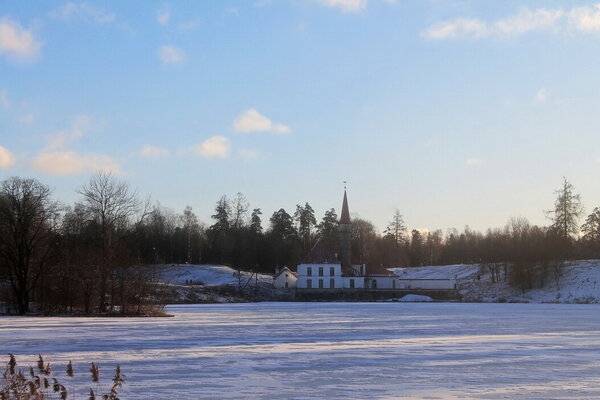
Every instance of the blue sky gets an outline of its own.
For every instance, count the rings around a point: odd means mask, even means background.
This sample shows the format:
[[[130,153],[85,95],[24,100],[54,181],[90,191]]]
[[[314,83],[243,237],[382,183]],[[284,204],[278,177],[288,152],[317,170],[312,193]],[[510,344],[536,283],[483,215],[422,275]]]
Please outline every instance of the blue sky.
[[[524,216],[535,224],[547,224],[543,210],[551,208],[563,175],[580,191],[587,212],[600,205],[600,74],[600,3],[580,1],[322,0],[173,1],[153,3],[142,1],[92,1],[84,2],[3,0],[0,4],[0,179],[14,175],[33,177],[53,186],[56,197],[68,203],[78,200],[76,190],[98,169],[109,170],[178,213],[188,204],[208,224],[217,198],[243,191],[253,207],[261,207],[266,219],[280,206],[293,213],[296,204],[309,201],[320,217],[327,208],[340,209],[344,179],[348,181],[350,209],[383,230],[397,207],[410,228],[431,229],[470,226],[477,229],[503,225],[511,216]]]

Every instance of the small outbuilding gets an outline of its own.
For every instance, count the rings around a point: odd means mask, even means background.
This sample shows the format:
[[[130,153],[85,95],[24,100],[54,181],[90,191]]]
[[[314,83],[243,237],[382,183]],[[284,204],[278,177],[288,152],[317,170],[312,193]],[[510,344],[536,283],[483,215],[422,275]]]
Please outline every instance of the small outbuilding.
[[[273,285],[277,288],[296,288],[297,278],[297,273],[292,271],[288,267],[284,267],[277,270],[275,275],[273,279]]]

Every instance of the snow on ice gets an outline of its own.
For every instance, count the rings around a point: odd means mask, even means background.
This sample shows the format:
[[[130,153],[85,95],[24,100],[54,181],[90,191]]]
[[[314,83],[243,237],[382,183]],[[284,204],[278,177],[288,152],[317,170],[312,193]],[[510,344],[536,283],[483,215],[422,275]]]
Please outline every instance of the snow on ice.
[[[81,399],[87,389],[89,362],[98,361],[106,383],[111,378],[114,365],[120,362],[128,382],[121,395],[125,399],[381,399],[414,398],[445,399],[600,399],[600,311],[597,305],[440,303],[247,303],[173,306],[167,308],[174,318],[61,318],[5,317],[0,320],[0,353],[16,353],[21,365],[34,365],[38,352],[46,356],[60,376],[68,360],[73,360]]]

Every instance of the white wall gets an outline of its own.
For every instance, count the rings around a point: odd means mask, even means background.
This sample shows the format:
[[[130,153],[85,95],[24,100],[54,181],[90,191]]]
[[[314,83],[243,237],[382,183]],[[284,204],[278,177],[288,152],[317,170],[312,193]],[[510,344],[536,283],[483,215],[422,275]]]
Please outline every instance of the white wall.
[[[359,289],[364,288],[364,277],[344,277],[343,280],[343,287],[348,289],[351,288],[350,281],[350,280],[354,279],[354,287],[355,289]]]
[[[391,289],[398,288],[398,285],[394,286],[394,282],[397,278],[393,277],[383,276],[377,277],[379,276],[370,276],[367,278],[365,278],[365,287],[369,288],[373,288],[372,282],[375,280],[377,282],[376,289]]]
[[[285,284],[287,281],[288,285],[288,288],[295,288],[297,284],[297,279],[292,273],[289,269],[284,269],[273,281],[273,285],[277,288],[286,288]]]
[[[453,279],[398,279],[396,287],[400,289],[425,289],[440,290],[455,289],[455,285],[456,281]]]
[[[308,280],[312,282],[311,289],[319,289],[319,280],[323,280],[323,289],[329,289],[331,288],[341,289],[343,282],[341,274],[341,264],[300,264],[297,268],[298,278],[297,283],[297,287],[303,289],[308,287]],[[333,288],[331,285],[331,279],[334,279]],[[320,268],[322,268],[322,276],[319,275]],[[331,268],[333,268],[333,277],[331,274]],[[308,275],[309,268],[311,271],[311,275]]]

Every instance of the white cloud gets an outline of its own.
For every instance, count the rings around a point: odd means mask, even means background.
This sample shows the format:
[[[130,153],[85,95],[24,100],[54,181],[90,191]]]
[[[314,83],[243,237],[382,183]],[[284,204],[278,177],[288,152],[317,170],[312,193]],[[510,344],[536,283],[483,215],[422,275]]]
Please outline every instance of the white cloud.
[[[344,13],[355,13],[360,11],[366,8],[367,4],[367,0],[317,0],[323,5],[329,7],[338,9]]]
[[[259,154],[257,150],[249,148],[243,148],[239,150],[239,154],[243,159],[248,160],[254,160],[258,158]]]
[[[571,11],[568,14],[568,19],[571,26],[580,31],[588,33],[591,33],[600,31],[600,4],[597,4],[592,7],[580,7],[569,10]]]
[[[18,23],[5,18],[0,19],[0,53],[17,60],[26,60],[34,58],[38,53],[42,45],[39,41],[36,40],[31,30],[24,29],[19,23]]]
[[[531,32],[553,30],[557,32],[561,30],[561,24],[568,13],[563,9],[550,9],[542,8],[534,9],[522,8],[518,13],[510,17],[494,21],[486,22],[479,19],[460,18],[444,21],[434,24],[427,28],[422,32],[422,36],[428,39],[437,40],[468,38],[474,39],[493,36],[501,38],[506,37],[514,37]]]
[[[166,157],[170,155],[170,151],[167,149],[149,145],[146,145],[142,147],[143,148],[139,151],[139,155],[146,158],[157,158]]]
[[[15,162],[15,158],[9,150],[2,146],[0,146],[0,169],[6,169],[11,167]]]
[[[80,21],[98,23],[110,23],[114,21],[116,17],[115,13],[110,13],[101,8],[99,8],[87,3],[81,3],[67,2],[67,3],[51,12],[50,15],[54,19],[62,21]]]
[[[238,16],[240,12],[238,7],[228,7],[224,12],[225,15],[233,15]]]
[[[229,157],[231,148],[230,149],[229,139],[223,136],[213,136],[202,143],[194,147],[194,153],[199,156],[207,158],[225,158]]]
[[[483,161],[481,159],[477,158],[470,158],[466,160],[466,164],[469,166],[472,166],[479,165],[483,164]]]
[[[163,64],[177,64],[182,63],[185,59],[185,55],[184,51],[180,48],[174,46],[168,45],[164,45],[166,46],[161,46],[158,50],[158,55]]]
[[[97,154],[89,154],[81,155],[72,151],[58,151],[54,152],[43,152],[34,158],[33,162],[34,168],[40,171],[56,175],[69,175],[90,172],[109,172],[117,175],[122,173],[120,166],[107,155]]]
[[[548,100],[549,96],[549,93],[547,89],[543,88],[541,88],[536,94],[534,98],[534,101],[538,103],[544,103]]]
[[[517,15],[498,21],[494,23],[494,32],[499,35],[508,36],[515,36],[534,31],[546,30],[555,27],[558,20],[564,16],[564,11],[560,9],[542,9],[530,10],[524,7]]]
[[[166,25],[169,23],[171,15],[170,10],[166,9],[162,9],[157,12],[157,22],[161,25]]]
[[[288,126],[278,123],[274,123],[269,119],[261,114],[255,109],[248,109],[240,114],[234,121],[233,126],[234,131],[243,133],[256,132],[271,132],[279,134],[286,134],[291,132],[291,130]]]
[[[459,38],[478,38],[488,34],[489,30],[485,22],[475,19],[458,18],[452,20],[440,22],[433,25],[426,29],[422,34],[423,37],[433,40],[439,40]]]

